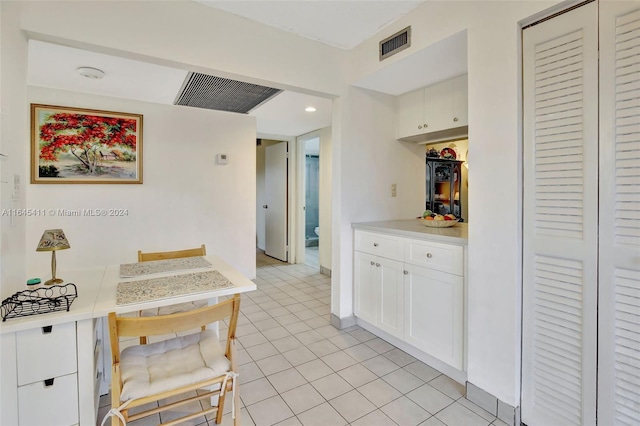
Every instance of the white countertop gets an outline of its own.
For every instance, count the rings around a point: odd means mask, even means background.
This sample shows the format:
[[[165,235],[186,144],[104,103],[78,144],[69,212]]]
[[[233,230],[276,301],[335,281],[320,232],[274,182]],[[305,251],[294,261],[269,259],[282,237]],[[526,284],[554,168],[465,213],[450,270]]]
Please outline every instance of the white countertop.
[[[12,318],[0,323],[0,334],[13,332],[63,323],[107,316],[109,312],[123,313],[186,302],[216,298],[222,296],[256,290],[256,285],[234,268],[216,256],[204,257],[212,264],[212,268],[205,268],[142,276],[134,278],[119,278],[120,265],[111,265],[104,267],[68,270],[60,270],[57,275],[65,280],[62,284],[72,283],[76,284],[78,296],[71,305],[69,312],[61,311],[16,318]],[[233,283],[234,287],[205,292],[182,295],[135,304],[116,305],[116,289],[119,282],[127,282],[214,269],[218,271]]]
[[[467,245],[468,239],[467,235],[468,229],[468,224],[464,223],[459,223],[454,226],[446,228],[432,228],[424,226],[416,219],[409,219],[407,220],[398,220],[373,222],[353,223],[352,228],[357,229],[378,232],[395,235],[420,239],[449,243],[463,245]]]

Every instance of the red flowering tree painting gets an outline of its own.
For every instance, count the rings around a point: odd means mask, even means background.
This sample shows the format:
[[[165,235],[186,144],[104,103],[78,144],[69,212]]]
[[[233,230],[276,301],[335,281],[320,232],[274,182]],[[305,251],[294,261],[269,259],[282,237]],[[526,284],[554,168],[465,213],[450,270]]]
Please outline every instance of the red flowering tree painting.
[[[73,110],[69,108],[38,105],[32,105],[32,118],[34,125],[32,137],[34,160],[32,182],[36,183],[70,181],[81,183],[120,183],[141,182],[141,164],[140,160],[141,146],[141,132],[142,116],[133,114],[111,113],[89,110]]]

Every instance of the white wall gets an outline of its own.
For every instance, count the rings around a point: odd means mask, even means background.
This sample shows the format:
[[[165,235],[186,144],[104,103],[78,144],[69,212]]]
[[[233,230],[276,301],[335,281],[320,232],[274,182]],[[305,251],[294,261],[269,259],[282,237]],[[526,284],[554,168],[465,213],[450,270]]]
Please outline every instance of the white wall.
[[[0,50],[2,54],[0,69],[0,152],[7,158],[0,158],[0,210],[26,208],[25,189],[28,185],[26,161],[29,146],[28,127],[28,108],[26,102],[27,40],[18,25],[18,5],[11,2],[0,2],[1,17]],[[0,217],[0,300],[25,287],[25,222],[23,218],[14,218],[13,223],[10,216],[5,215]],[[13,201],[14,175],[20,176],[20,189],[17,195],[17,200]]]
[[[119,208],[128,210],[127,217],[36,217],[27,219],[27,268],[32,271],[50,271],[50,253],[35,253],[35,247],[44,229],[62,228],[70,241],[71,249],[58,252],[58,269],[73,266],[136,262],[137,250],[156,251],[196,247],[204,242],[208,253],[218,255],[249,277],[255,277],[255,207],[256,181],[255,118],[245,115],[176,106],[170,106],[33,87],[28,87],[29,102],[137,113],[144,114],[143,155],[143,185],[27,185],[28,208],[47,209]],[[214,160],[217,153],[228,153],[229,165],[217,165]]]
[[[472,219],[469,228],[468,332],[468,380],[512,406],[519,405],[520,372],[521,252],[520,227],[521,171],[519,167],[521,136],[518,125],[520,105],[519,73],[519,21],[558,2],[531,1],[461,2],[427,2],[356,48],[351,55],[350,82],[357,79],[459,31],[468,30],[469,117],[469,155],[473,162],[469,172],[469,215]],[[355,148],[350,137],[353,132],[344,131],[339,181],[343,182],[341,230],[346,238],[350,222],[357,216],[348,212],[367,209],[371,219],[386,219],[388,211],[378,212],[375,194],[362,195],[375,184],[365,188],[343,183],[355,178],[360,182],[379,179],[374,170],[357,167],[363,160],[362,151],[368,143],[359,143]],[[412,47],[382,62],[378,62],[377,41],[409,25],[412,25]],[[341,264],[349,264],[351,255],[349,240],[341,245]],[[390,125],[381,121],[370,120],[371,133],[387,131]],[[342,280],[350,280],[351,271],[346,268],[340,272],[341,290],[348,291]],[[357,97],[352,97],[343,108],[348,109],[363,102]],[[409,190],[418,191],[424,184],[421,178]],[[347,315],[348,303],[341,303],[341,314]],[[361,172],[360,176],[354,177],[354,171]]]
[[[334,223],[339,225],[339,232],[334,234],[333,246],[340,258],[333,256],[332,285],[332,313],[342,318],[349,317],[353,312],[352,261],[353,239],[352,223],[377,220],[408,219],[421,213],[424,209],[425,176],[424,145],[396,141],[395,112],[395,97],[351,86],[342,97],[339,105],[333,104],[341,122],[342,144],[334,147],[333,164],[334,201],[339,197],[338,207],[339,218],[334,217]],[[391,187],[393,183],[397,184],[397,198],[391,198]]]

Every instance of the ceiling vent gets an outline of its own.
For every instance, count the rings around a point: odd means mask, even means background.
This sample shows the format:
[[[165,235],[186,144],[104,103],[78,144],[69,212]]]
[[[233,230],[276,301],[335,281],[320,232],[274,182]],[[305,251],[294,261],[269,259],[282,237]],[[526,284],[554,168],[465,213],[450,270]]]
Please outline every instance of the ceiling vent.
[[[397,53],[410,47],[411,43],[411,27],[409,26],[387,38],[379,42],[379,60],[381,61]]]
[[[174,104],[188,106],[246,114],[258,106],[280,93],[283,90],[253,84],[199,73],[190,72],[187,76],[183,87]]]

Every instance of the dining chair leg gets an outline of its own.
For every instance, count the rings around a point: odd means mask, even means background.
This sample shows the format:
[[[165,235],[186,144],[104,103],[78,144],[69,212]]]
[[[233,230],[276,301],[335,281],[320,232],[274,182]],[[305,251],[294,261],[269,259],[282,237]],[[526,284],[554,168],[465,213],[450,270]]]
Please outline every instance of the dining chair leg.
[[[222,417],[223,417],[225,398],[226,400],[227,389],[224,390],[224,395],[220,396],[219,395],[218,404],[218,410],[216,414],[216,421],[215,419],[216,424],[220,424],[222,421]]]

